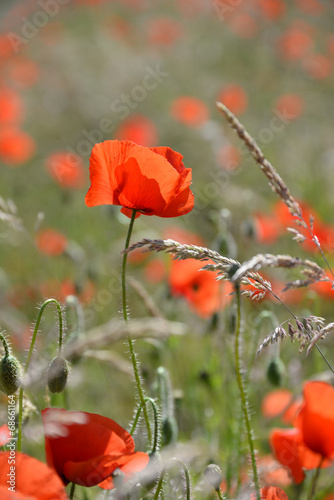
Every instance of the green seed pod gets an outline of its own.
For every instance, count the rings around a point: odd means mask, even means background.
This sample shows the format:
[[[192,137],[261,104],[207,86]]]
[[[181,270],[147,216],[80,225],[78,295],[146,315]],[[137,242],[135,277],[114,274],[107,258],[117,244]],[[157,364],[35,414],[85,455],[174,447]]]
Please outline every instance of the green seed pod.
[[[173,416],[167,416],[164,420],[163,418],[162,427],[162,441],[164,446],[167,446],[169,444],[176,442],[178,433],[178,426],[176,420]]]
[[[5,394],[10,395],[14,394],[21,385],[22,373],[22,369],[20,364],[18,360],[14,356],[10,355],[5,355],[0,362],[0,390],[4,392]]]
[[[59,355],[54,358],[49,365],[47,377],[48,379],[48,387],[51,393],[61,393],[65,389],[68,377],[69,371],[69,366],[67,360],[63,356]]]
[[[221,484],[223,479],[222,475],[222,471],[220,467],[218,465],[214,464],[210,464],[205,468],[204,473],[205,478],[210,485],[217,491],[219,490]]]
[[[275,386],[279,386],[282,385],[285,375],[285,366],[283,362],[279,357],[274,357],[270,362],[267,368],[267,378],[270,383]]]

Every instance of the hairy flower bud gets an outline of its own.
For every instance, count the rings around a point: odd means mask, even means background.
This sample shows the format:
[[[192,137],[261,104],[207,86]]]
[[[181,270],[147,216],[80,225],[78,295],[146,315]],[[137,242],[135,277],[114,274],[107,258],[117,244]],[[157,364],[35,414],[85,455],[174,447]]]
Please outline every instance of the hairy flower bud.
[[[267,378],[271,384],[275,386],[281,386],[285,375],[285,366],[283,362],[279,357],[274,357],[270,362],[267,368]]]
[[[10,355],[5,355],[0,362],[0,390],[9,395],[15,393],[20,386],[22,377],[22,369],[20,364],[18,360],[14,356]]]
[[[220,485],[223,479],[222,475],[222,471],[220,467],[218,465],[214,464],[210,464],[205,468],[204,473],[205,478],[210,485],[211,485],[217,492],[220,487]]]
[[[66,360],[63,356],[59,355],[54,358],[49,365],[47,377],[48,377],[48,387],[51,393],[61,393],[65,389],[68,377],[69,371],[69,366]]]

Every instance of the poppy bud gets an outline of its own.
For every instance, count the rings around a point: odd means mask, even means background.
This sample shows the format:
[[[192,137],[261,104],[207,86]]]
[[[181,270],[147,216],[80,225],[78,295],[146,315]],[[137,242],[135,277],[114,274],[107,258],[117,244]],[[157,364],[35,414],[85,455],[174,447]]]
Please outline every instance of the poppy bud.
[[[178,430],[178,426],[176,420],[173,416],[167,416],[167,417],[163,419],[162,426],[162,441],[164,446],[166,446],[171,443],[176,442],[177,438]]]
[[[14,356],[6,354],[0,361],[0,390],[6,394],[11,395],[17,391],[21,384],[22,374],[22,369],[20,364],[18,360]]]
[[[67,362],[63,356],[59,355],[54,358],[51,362],[48,369],[48,387],[51,393],[61,393],[65,389],[69,372],[69,367]]]
[[[270,362],[267,368],[267,378],[270,383],[275,386],[281,386],[285,375],[285,366],[283,362],[279,357],[274,357]]]
[[[205,478],[210,485],[217,491],[219,490],[221,484],[223,479],[222,475],[222,471],[220,467],[218,465],[214,464],[210,464],[205,468],[204,473]]]

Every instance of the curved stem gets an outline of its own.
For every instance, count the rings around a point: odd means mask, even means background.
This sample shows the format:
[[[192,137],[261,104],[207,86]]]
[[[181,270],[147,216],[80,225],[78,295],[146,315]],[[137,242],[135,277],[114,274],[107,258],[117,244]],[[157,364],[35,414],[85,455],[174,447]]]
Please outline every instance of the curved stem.
[[[323,462],[323,457],[321,457],[319,464],[317,468],[311,484],[310,490],[308,495],[307,500],[312,500],[313,497],[315,492],[317,482],[320,474],[322,462]]]
[[[241,346],[241,309],[240,288],[238,283],[235,284],[235,289],[237,301],[237,319],[235,335],[235,359],[237,380],[239,388],[242,408],[246,429],[251,457],[254,483],[256,494],[256,500],[261,500],[258,476],[255,453],[253,438],[253,433],[250,418],[249,407],[242,373],[242,369],[240,352]]]
[[[6,358],[9,357],[10,354],[8,345],[7,341],[1,332],[0,336],[0,340],[3,342],[3,346],[5,351],[5,356]]]
[[[139,371],[139,367],[134,349],[134,343],[132,339],[130,331],[128,329],[128,335],[127,340],[130,352],[130,356],[132,363],[135,378],[140,404],[143,409],[144,417],[147,429],[148,440],[150,444],[152,437],[151,431],[149,417],[147,409],[145,402],[145,396]],[[132,210],[132,215],[127,234],[123,256],[122,267],[121,279],[122,283],[122,303],[123,317],[126,324],[127,324],[128,320],[127,301],[126,288],[126,272],[127,254],[126,250],[128,249],[133,228],[136,215],[136,210]]]
[[[190,476],[189,471],[187,467],[183,461],[177,458],[173,458],[168,462],[178,462],[182,467],[184,471],[186,483],[186,500],[191,500],[191,491]],[[161,492],[163,483],[164,475],[166,472],[167,467],[165,467],[161,472],[156,491],[153,500],[158,500],[160,492]]]
[[[76,486],[75,483],[72,483],[71,486],[70,494],[69,496],[70,500],[73,500],[74,497],[75,487]]]
[[[39,327],[42,317],[44,311],[47,306],[52,303],[56,305],[58,314],[59,330],[59,352],[61,352],[63,339],[63,321],[61,307],[59,303],[56,299],[51,298],[46,300],[42,305],[39,311],[34,330],[25,366],[24,371],[24,376],[27,373],[30,363],[33,352],[36,339]],[[21,387],[19,393],[18,425],[17,449],[20,453],[22,444],[22,436],[23,414],[23,387]]]
[[[150,455],[158,451],[159,435],[159,416],[157,408],[155,401],[151,398],[149,397],[145,397],[145,403],[150,402],[153,410],[154,416],[155,427],[154,428],[154,435],[152,449],[150,453]],[[140,404],[137,410],[133,424],[129,433],[130,433],[132,436],[137,426],[139,420],[140,414],[143,408],[141,404]]]

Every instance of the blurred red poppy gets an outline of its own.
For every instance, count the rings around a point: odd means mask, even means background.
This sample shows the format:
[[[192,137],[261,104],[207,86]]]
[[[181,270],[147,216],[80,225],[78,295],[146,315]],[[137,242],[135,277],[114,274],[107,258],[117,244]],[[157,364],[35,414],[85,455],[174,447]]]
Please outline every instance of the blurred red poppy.
[[[288,116],[289,120],[292,120],[297,118],[302,114],[304,106],[304,101],[299,95],[295,94],[288,93],[281,95],[275,104],[275,109],[284,116]]]
[[[248,104],[248,100],[247,95],[243,88],[238,85],[231,84],[224,87],[220,92],[218,96],[218,101],[222,102],[226,106],[228,107],[231,112],[238,116],[245,112],[247,108]]]
[[[82,188],[85,184],[85,169],[81,158],[74,153],[70,153],[66,151],[60,151],[50,155],[46,161],[46,167],[52,178],[62,187],[78,189]]]
[[[11,80],[23,87],[29,87],[33,85],[38,81],[39,75],[39,69],[37,65],[34,61],[28,59],[20,58],[21,59],[15,58],[17,59],[13,60],[9,68],[9,76]]]
[[[330,384],[320,381],[312,381],[304,384],[303,391],[303,404],[300,411],[295,419],[294,424],[300,431],[303,441],[309,449],[325,458],[334,460],[334,389]]]
[[[241,38],[245,39],[249,39],[254,38],[258,31],[258,26],[253,16],[246,12],[240,12],[237,10],[233,10],[233,14],[231,16],[227,15],[226,20],[230,28],[235,34]]]
[[[305,26],[291,25],[285,32],[278,40],[278,47],[279,51],[284,59],[289,60],[294,60],[299,59],[307,54],[311,49],[313,45],[313,39],[309,32],[303,27]]]
[[[158,143],[158,132],[156,127],[154,123],[148,118],[140,114],[136,114],[123,121],[118,128],[115,133],[115,138],[119,140],[127,140],[135,143],[139,145],[148,147],[153,146]]]
[[[260,211],[254,215],[255,234],[258,241],[265,244],[273,244],[278,238],[282,232],[282,229],[275,216],[261,213]]]
[[[316,15],[320,14],[324,11],[325,5],[324,5],[318,0],[296,0],[296,3],[299,9],[310,15]]]
[[[70,412],[62,409],[52,408],[47,408],[41,412],[45,430],[45,443],[47,463],[55,469],[65,485],[71,482],[88,487],[98,485],[104,489],[113,489],[112,473],[119,468],[127,476],[131,476],[145,468],[149,461],[149,456],[143,452],[135,452],[134,440],[128,432],[111,419],[96,414],[81,412]]]
[[[285,412],[288,408],[292,402],[293,398],[293,394],[289,390],[285,389],[276,389],[278,390],[271,391],[265,395],[262,401],[261,411],[263,416],[267,418],[273,418],[279,416]]]
[[[174,100],[171,107],[171,113],[175,120],[192,127],[197,127],[203,124],[208,120],[209,116],[209,111],[205,103],[199,99],[194,97],[188,96],[181,96]]]
[[[164,263],[161,259],[156,258],[148,262],[146,266],[145,267],[144,272],[146,280],[152,283],[158,283],[162,282],[165,278],[166,274],[166,267]]]
[[[228,294],[232,292],[232,287],[229,283],[224,281],[218,282],[216,279],[216,274],[210,271],[199,271],[203,266],[209,263],[187,258],[186,260],[172,260],[169,278],[169,282],[172,294],[177,296],[180,295],[184,297],[190,306],[199,316],[208,317],[227,305],[232,299]]]
[[[284,491],[277,487],[273,486],[265,486],[267,487],[261,489],[260,492],[261,496],[261,500],[289,500],[288,496],[287,495]],[[256,500],[256,493],[252,493],[251,500]]]
[[[311,77],[317,80],[322,80],[328,78],[331,74],[333,69],[333,65],[331,59],[327,55],[318,53],[319,54],[312,54],[308,55],[303,62],[303,66],[306,73]]]
[[[0,129],[0,159],[6,164],[13,167],[24,164],[26,162],[31,158],[35,151],[35,143],[32,137],[26,133],[16,128],[6,128],[4,129]]]
[[[280,486],[285,487],[290,485],[292,481],[288,474],[288,470],[284,467],[276,460],[274,459],[272,455],[264,455],[266,456],[259,457],[257,461],[258,464],[259,474],[264,483],[268,485],[275,486]]]
[[[91,185],[85,199],[88,207],[105,204],[118,205],[122,206],[121,212],[130,217],[134,209],[145,215],[156,215],[162,217],[174,217],[186,214],[192,210],[194,203],[194,197],[189,187],[191,182],[191,168],[185,168],[182,159],[182,155],[167,147],[146,148],[129,141],[118,141],[105,141],[94,146],[90,160],[90,173]]]
[[[0,125],[18,125],[22,121],[24,113],[23,102],[21,98],[18,93],[11,89],[3,86],[0,90]]]
[[[231,171],[235,170],[239,167],[240,163],[241,157],[239,150],[234,146],[230,144],[221,147],[219,151],[218,150],[218,155],[217,159],[219,164],[224,170]]]
[[[282,0],[257,0],[258,6],[262,15],[266,18],[270,20],[276,20],[282,17],[286,12],[286,5],[284,1]]]
[[[148,36],[148,40],[149,44],[154,45],[164,45],[168,46],[172,45],[182,36],[183,32],[181,25],[178,22],[171,18],[157,18],[150,20],[149,24],[147,28]]]
[[[51,468],[36,459],[16,451],[15,454],[15,465],[13,465],[11,452],[0,452],[0,496],[2,500],[62,500],[68,499],[63,485],[60,479]],[[13,470],[11,467],[14,467],[13,484],[10,484],[11,478],[10,474]],[[11,485],[15,490],[8,491]]]
[[[65,236],[61,233],[53,229],[49,228],[38,232],[35,239],[38,250],[46,255],[52,256],[56,256],[61,255],[65,251],[67,244],[67,240]]]

